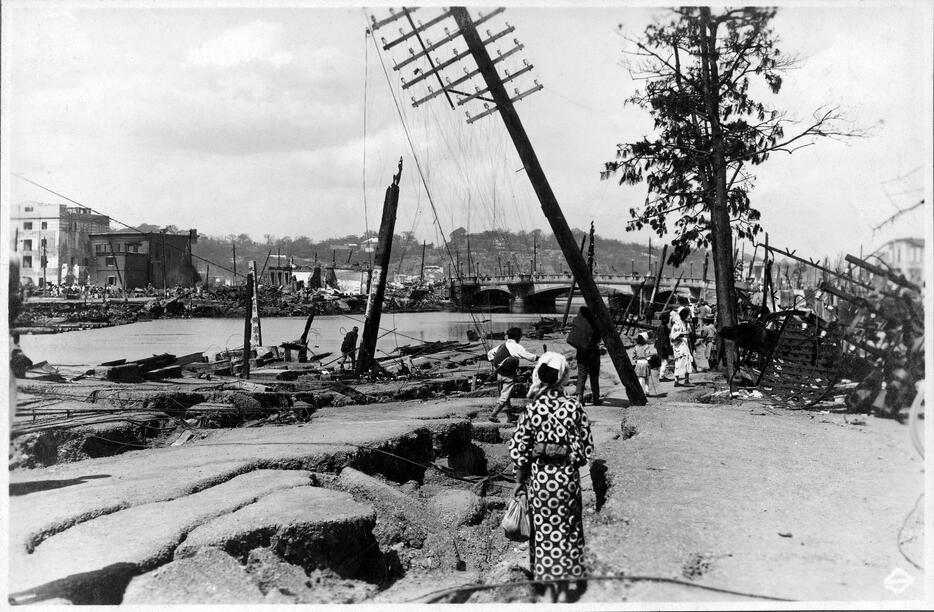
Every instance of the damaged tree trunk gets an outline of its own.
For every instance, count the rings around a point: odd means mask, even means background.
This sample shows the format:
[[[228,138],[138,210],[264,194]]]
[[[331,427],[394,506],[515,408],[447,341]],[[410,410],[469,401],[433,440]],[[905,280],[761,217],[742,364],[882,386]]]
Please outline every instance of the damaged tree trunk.
[[[709,190],[711,239],[714,256],[714,267],[717,307],[721,327],[733,327],[736,323],[736,301],[734,283],[734,271],[732,247],[732,234],[728,207],[727,168],[724,153],[724,142],[719,112],[719,78],[716,51],[716,38],[717,24],[712,20],[709,7],[701,7],[701,38],[703,47],[702,62],[702,80],[711,140],[713,185],[708,185]],[[731,340],[723,339],[723,347],[729,381],[735,371],[737,355],[735,343]]]
[[[356,365],[356,375],[369,371],[374,362],[383,298],[385,293],[386,273],[388,269],[399,194],[399,182],[402,170],[402,161],[400,157],[397,175],[393,176],[392,184],[386,188],[383,211],[372,272],[372,280],[365,313],[365,319],[362,339],[359,349]]]

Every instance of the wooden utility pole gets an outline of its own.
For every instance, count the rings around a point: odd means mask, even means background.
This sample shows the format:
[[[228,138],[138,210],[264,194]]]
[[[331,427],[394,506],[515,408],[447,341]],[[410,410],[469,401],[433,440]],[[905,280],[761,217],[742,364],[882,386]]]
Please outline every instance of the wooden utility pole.
[[[108,245],[110,249],[111,254],[114,259],[114,263],[117,274],[118,280],[123,289],[124,297],[124,302],[128,304],[128,293],[127,295],[128,288],[121,275],[119,266],[117,262],[117,258],[113,248],[112,242],[108,240]]]
[[[538,197],[545,215],[574,275],[577,279],[586,302],[594,316],[598,331],[601,336],[630,401],[637,405],[645,405],[646,398],[601,295],[583,258],[519,117],[490,56],[466,8],[462,7],[451,7],[450,11],[454,17],[513,141],[527,174]]]
[[[652,243],[651,236],[649,237],[648,252],[648,260],[647,273],[651,274],[652,262]]]
[[[655,300],[660,282],[663,272],[665,260],[667,256],[667,244],[663,244],[663,249],[655,279],[653,286],[651,300],[650,298],[650,303],[654,309]]]
[[[40,263],[41,263],[42,273],[43,294],[44,296],[48,295],[47,268],[47,239],[43,237],[41,240],[41,245],[42,251]],[[106,295],[106,288],[103,293]]]
[[[562,321],[562,326],[566,326],[569,316],[571,305],[571,303],[576,286],[576,278],[572,276],[572,279],[569,290]],[[580,251],[583,256],[585,244],[587,240],[587,236],[585,233],[581,240]]]
[[[420,282],[424,282],[424,268],[425,262],[426,246],[427,242],[423,240],[423,245],[421,257],[420,272]]]
[[[594,223],[595,222],[591,221],[590,226],[589,237],[588,254],[587,261],[588,269],[592,275],[593,274],[595,255],[595,230]]]
[[[382,305],[386,282],[386,274],[388,270],[399,195],[399,182],[402,170],[402,158],[400,158],[397,173],[386,190],[377,246],[374,256],[371,287],[367,303],[363,333],[356,362],[356,374],[360,375],[369,371],[374,363]]]
[[[167,229],[164,228],[161,232],[162,236],[162,256],[163,296],[167,295],[167,268],[166,255],[165,244]]]

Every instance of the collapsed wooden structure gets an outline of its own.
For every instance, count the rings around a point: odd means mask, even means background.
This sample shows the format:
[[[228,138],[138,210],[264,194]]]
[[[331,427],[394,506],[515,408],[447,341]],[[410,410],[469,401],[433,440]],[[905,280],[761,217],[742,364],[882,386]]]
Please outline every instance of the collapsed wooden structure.
[[[756,386],[778,401],[805,407],[845,392],[847,409],[856,412],[874,412],[882,416],[901,418],[916,396],[918,384],[924,377],[924,333],[922,288],[889,269],[851,255],[844,258],[851,268],[846,272],[831,270],[788,251],[764,245],[767,253],[778,253],[818,269],[825,276],[818,288],[807,293],[789,309],[770,312],[768,303],[775,305],[775,291],[771,281],[771,261],[766,262],[764,289],[758,315],[754,320],[723,331],[724,336],[736,339],[742,348],[738,378],[731,382]]]

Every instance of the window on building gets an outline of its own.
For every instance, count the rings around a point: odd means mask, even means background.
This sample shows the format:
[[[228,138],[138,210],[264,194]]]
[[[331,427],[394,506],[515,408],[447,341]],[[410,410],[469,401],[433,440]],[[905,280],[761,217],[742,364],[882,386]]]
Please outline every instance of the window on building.
[[[104,252],[104,245],[102,244],[95,244],[94,248],[95,252],[99,254]]]
[[[116,267],[116,258],[114,257],[109,256],[105,258],[105,265],[108,267]]]
[[[116,277],[114,276],[108,276],[107,279],[107,285],[111,286],[116,285]]]
[[[118,243],[120,242],[116,243],[116,247],[115,252],[123,252],[123,243]]]
[[[32,230],[33,228],[33,223],[31,222],[24,222],[23,225],[23,229],[26,230]]]
[[[34,211],[34,207],[30,206],[27,206],[24,208],[25,212],[32,212]]]
[[[32,251],[33,249],[32,240],[30,239],[24,239],[23,242],[23,247],[22,247],[24,251]]]
[[[23,256],[22,259],[22,266],[24,269],[27,268],[32,268],[32,256]]]
[[[41,229],[46,230],[44,229],[48,229],[48,223],[44,221],[42,222],[41,223]]]

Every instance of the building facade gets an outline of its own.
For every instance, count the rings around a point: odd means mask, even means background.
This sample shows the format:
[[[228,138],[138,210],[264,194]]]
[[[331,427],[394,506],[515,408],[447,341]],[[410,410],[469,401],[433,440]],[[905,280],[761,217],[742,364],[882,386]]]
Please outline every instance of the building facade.
[[[891,240],[882,246],[877,252],[878,256],[890,266],[895,271],[903,276],[908,280],[918,285],[923,285],[924,280],[925,252],[924,240],[920,238],[900,238]]]
[[[197,242],[197,231],[192,229],[185,233],[117,231],[90,235],[91,264],[89,272],[89,283],[100,286],[113,286],[128,290],[143,289],[150,285],[159,290],[176,286],[191,287],[198,281],[199,277],[192,260],[192,245]]]
[[[91,263],[90,238],[92,234],[109,231],[110,217],[94,213],[88,208],[37,202],[25,202],[11,207],[10,222],[11,244],[21,257],[20,274],[22,283],[27,286],[43,287],[45,283],[60,285],[85,284],[88,278],[88,268]]]

